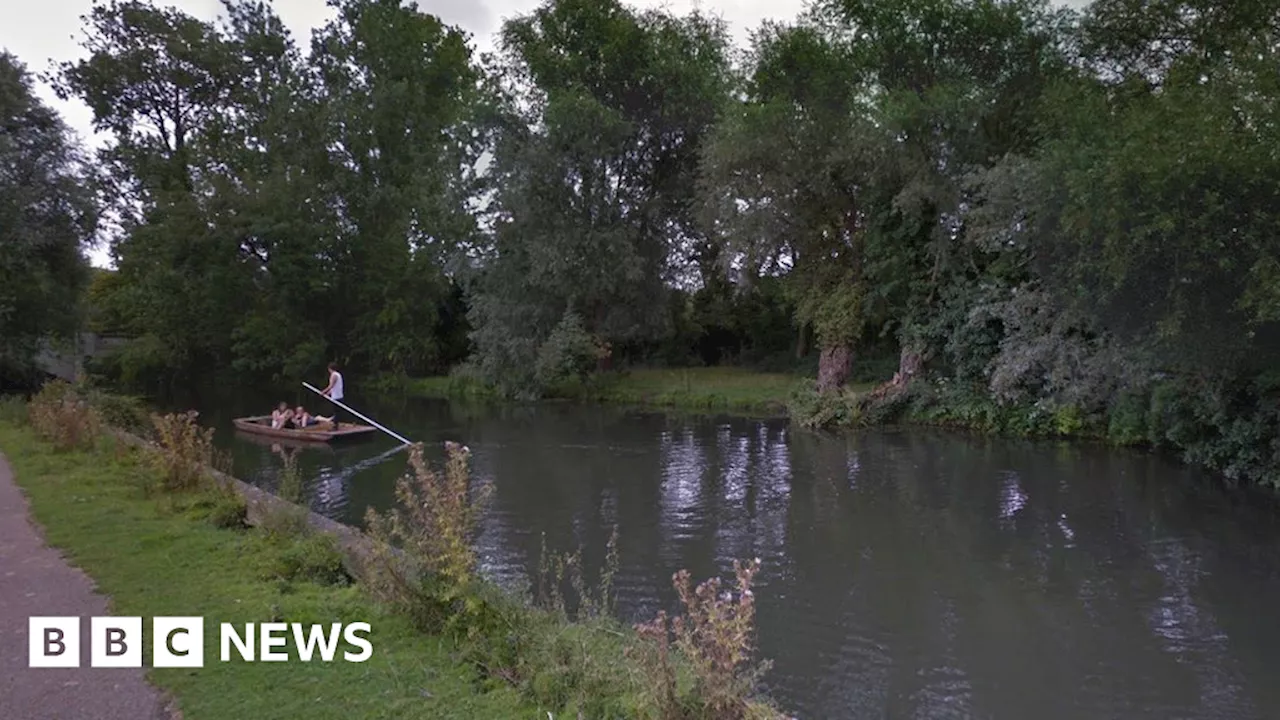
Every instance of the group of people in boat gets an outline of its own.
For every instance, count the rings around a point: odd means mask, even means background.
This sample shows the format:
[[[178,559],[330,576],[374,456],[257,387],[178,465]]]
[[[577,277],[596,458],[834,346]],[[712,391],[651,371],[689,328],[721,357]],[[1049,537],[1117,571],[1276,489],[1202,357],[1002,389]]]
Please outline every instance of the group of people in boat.
[[[333,430],[339,430],[339,405],[343,397],[343,378],[335,362],[328,365],[329,380],[327,386],[320,394],[330,401],[332,408],[331,417],[312,415],[301,405],[290,409],[287,402],[281,401],[271,415],[271,428],[276,429],[304,429],[324,423],[330,425]]]
[[[327,424],[332,422],[331,418],[310,414],[301,404],[294,408],[289,408],[287,402],[281,401],[278,406],[271,414],[271,428],[276,429],[303,429],[323,423]]]

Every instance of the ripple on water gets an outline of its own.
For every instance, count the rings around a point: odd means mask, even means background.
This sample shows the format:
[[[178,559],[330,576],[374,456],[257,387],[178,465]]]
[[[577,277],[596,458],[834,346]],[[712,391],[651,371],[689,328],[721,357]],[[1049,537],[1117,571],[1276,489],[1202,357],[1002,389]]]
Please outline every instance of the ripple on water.
[[[765,679],[765,691],[796,717],[805,719],[883,717],[893,663],[890,640],[865,625],[865,616],[850,610],[837,620],[827,613],[827,604],[802,595],[787,596],[783,606],[789,620],[785,637],[772,636],[762,629],[761,654],[774,660],[776,664]]]

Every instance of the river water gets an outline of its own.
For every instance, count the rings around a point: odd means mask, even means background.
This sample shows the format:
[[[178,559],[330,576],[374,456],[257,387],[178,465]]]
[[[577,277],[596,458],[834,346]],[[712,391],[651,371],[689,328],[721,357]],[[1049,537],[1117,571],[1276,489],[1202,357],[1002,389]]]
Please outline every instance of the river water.
[[[445,439],[469,445],[475,476],[494,485],[478,545],[486,573],[515,585],[537,573],[542,538],[553,553],[582,548],[587,568],[599,569],[610,533],[617,527],[620,568],[614,582],[618,614],[628,621],[648,620],[658,609],[678,610],[670,578],[676,570],[731,580],[733,558],[762,560],[756,589],[760,655],[773,661],[763,689],[785,709],[803,718],[1059,718],[1246,719],[1280,717],[1280,523],[1273,503],[1219,489],[1210,479],[1155,456],[1083,446],[991,440],[917,430],[834,436],[803,432],[782,420],[679,416],[570,404],[481,408],[438,401],[403,400],[357,406],[401,434],[428,442],[432,462],[442,459]],[[336,447],[297,450],[311,505],[319,513],[359,526],[366,508],[388,508],[406,463],[395,442],[381,435]],[[233,434],[228,419],[238,410],[224,405],[209,412],[241,478],[272,488],[289,448]]]

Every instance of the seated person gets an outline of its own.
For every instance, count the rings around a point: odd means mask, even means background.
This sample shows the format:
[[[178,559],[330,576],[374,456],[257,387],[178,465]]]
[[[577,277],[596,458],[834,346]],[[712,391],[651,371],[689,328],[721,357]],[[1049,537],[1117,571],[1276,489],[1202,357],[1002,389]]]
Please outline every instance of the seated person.
[[[317,415],[312,415],[301,405],[294,409],[293,419],[296,425],[301,428],[331,423],[331,419]]]
[[[311,415],[303,406],[299,405],[293,410],[293,422],[300,428],[305,428],[319,423],[319,418]]]
[[[294,420],[294,414],[293,410],[289,409],[286,402],[281,401],[277,409],[272,412],[271,428],[276,429],[292,429],[296,427]]]

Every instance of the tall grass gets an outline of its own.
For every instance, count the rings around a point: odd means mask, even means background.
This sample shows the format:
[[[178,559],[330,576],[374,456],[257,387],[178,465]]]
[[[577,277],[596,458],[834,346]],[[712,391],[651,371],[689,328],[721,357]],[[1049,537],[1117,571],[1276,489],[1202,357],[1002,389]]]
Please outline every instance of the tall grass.
[[[688,570],[681,570],[672,577],[686,614],[670,620],[663,611],[651,622],[636,625],[637,632],[648,644],[637,657],[649,680],[651,694],[657,701],[661,718],[668,720],[703,718],[718,720],[738,720],[778,716],[774,709],[751,702],[758,679],[768,668],[768,662],[752,664],[755,608],[752,584],[760,565],[758,558],[748,563],[734,562],[738,593],[722,592],[720,578],[712,578],[694,587]],[[688,664],[693,683],[683,692],[676,664],[673,659],[673,646]]]
[[[49,442],[58,450],[65,451],[80,449],[92,449],[101,435],[103,424],[99,412],[77,392],[71,384],[59,380],[48,383],[37,393],[28,406],[30,422],[40,437]]]
[[[157,471],[162,489],[169,492],[207,489],[211,476],[209,472],[220,459],[213,444],[213,429],[200,427],[196,421],[199,412],[192,410],[186,412],[161,415],[155,414],[151,417],[160,451],[151,454],[151,461]]]
[[[587,587],[581,551],[553,556],[543,547],[533,605],[525,604],[479,579],[471,539],[488,487],[471,488],[465,449],[451,445],[443,472],[428,467],[419,444],[410,455],[410,470],[397,485],[398,507],[385,513],[368,512],[368,531],[378,548],[362,567],[360,580],[381,599],[409,614],[422,629],[448,630],[467,643],[466,658],[491,682],[519,687],[540,705],[584,717],[644,717],[659,720],[739,720],[750,717],[778,717],[776,711],[754,699],[755,681],[767,665],[753,666],[754,599],[750,588],[760,563],[735,564],[738,594],[721,596],[718,578],[693,587],[687,570],[674,576],[686,613],[670,621],[665,614],[629,633],[610,616],[613,577],[619,566],[617,529],[611,536],[597,588]]]
[[[467,592],[474,585],[476,558],[471,542],[481,507],[489,491],[488,486],[481,486],[473,496],[470,487],[468,465],[469,451],[459,446],[449,446],[446,465],[442,473],[431,469],[425,459],[423,446],[419,443],[410,449],[410,470],[397,483],[396,496],[400,506],[382,514],[370,508],[366,515],[367,534],[374,542],[374,549],[363,561],[362,579],[376,596],[393,606],[409,613],[413,620],[426,629],[440,629],[447,623],[458,624],[460,612],[482,610],[477,602],[469,602]]]

